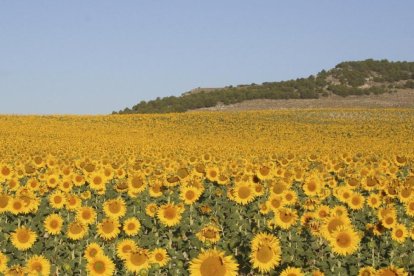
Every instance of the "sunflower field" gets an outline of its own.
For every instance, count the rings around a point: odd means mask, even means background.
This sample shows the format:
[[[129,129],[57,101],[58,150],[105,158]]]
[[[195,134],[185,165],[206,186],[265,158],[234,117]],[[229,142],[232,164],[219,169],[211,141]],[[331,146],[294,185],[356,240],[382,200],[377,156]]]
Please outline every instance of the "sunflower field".
[[[414,275],[414,109],[367,110],[324,110],[261,111],[217,113],[193,113],[158,115],[68,116],[0,116],[0,275],[194,275],[198,276],[243,275],[277,275],[288,276],[311,275]]]

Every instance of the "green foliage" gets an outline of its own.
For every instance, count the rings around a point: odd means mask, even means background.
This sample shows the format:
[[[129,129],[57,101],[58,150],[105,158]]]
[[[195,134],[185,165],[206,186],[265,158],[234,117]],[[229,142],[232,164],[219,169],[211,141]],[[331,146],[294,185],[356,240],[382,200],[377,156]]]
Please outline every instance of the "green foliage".
[[[323,96],[327,96],[331,93],[345,97],[351,95],[360,95],[379,94],[391,91],[390,83],[395,83],[401,81],[405,81],[403,87],[414,88],[414,62],[390,62],[386,60],[377,61],[370,59],[363,61],[359,61],[345,62],[338,64],[335,68],[328,71],[323,70],[315,76],[293,80],[277,82],[265,82],[259,85],[254,83],[249,85],[227,86],[223,88],[195,92],[191,93],[186,93],[178,97],[171,96],[148,101],[142,101],[131,108],[127,108],[118,112],[119,114],[142,113],[164,113],[183,112],[194,109],[212,107],[221,104],[228,105],[242,102],[247,100],[260,99],[315,99]],[[375,83],[375,85],[369,85],[365,88],[360,87],[368,83]]]

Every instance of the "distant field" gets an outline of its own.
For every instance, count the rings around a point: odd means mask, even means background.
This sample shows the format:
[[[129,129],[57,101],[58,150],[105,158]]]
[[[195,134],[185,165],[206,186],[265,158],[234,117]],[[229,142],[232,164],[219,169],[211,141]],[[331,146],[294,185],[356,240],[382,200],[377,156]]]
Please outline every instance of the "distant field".
[[[411,275],[414,270],[412,252],[414,242],[414,109],[320,109],[232,112],[203,112],[160,115],[70,116],[0,116],[0,274],[15,275],[283,275]]]
[[[403,89],[393,93],[388,93],[377,95],[369,95],[355,96],[353,95],[345,97],[334,95],[317,99],[298,99],[276,100],[267,100],[265,99],[245,101],[240,103],[228,105],[219,105],[214,107],[197,109],[190,111],[232,111],[255,110],[267,110],[290,109],[304,109],[327,108],[398,108],[414,108],[414,90],[410,89]]]

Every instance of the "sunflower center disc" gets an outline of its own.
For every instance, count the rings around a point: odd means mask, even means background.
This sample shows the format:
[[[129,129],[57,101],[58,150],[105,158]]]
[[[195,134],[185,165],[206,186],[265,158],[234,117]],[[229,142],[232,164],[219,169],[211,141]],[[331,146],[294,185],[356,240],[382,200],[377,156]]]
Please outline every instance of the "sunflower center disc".
[[[176,216],[176,212],[174,208],[172,207],[168,208],[167,208],[164,213],[165,218],[170,219],[174,219]]]
[[[105,272],[105,264],[103,262],[99,261],[94,264],[94,268],[97,273],[101,273]]]
[[[242,187],[238,190],[238,194],[241,199],[245,199],[249,197],[250,195],[250,188],[248,187]]]
[[[346,248],[350,246],[351,244],[351,240],[350,236],[346,233],[341,233],[343,234],[339,234],[336,240],[338,245],[343,248]]]
[[[144,264],[147,260],[148,259],[146,255],[145,254],[137,253],[133,253],[130,258],[131,262],[136,266],[140,266]]]
[[[25,231],[20,231],[19,233],[18,231],[17,237],[19,241],[19,242],[23,243],[27,243],[28,242],[30,238],[28,233]]]
[[[200,269],[201,275],[206,276],[212,276],[210,275],[219,276],[224,276],[226,272],[225,266],[224,266],[223,262],[219,256],[211,256],[204,260],[200,267]]]
[[[267,263],[271,260],[273,256],[273,252],[269,246],[267,245],[266,245],[258,248],[257,253],[256,255],[258,260],[262,263]]]

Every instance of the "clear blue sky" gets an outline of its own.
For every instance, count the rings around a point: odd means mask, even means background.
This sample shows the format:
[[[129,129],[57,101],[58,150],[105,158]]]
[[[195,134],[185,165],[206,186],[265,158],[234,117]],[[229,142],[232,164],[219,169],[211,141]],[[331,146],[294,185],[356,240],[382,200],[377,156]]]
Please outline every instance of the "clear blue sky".
[[[143,1],[69,0],[64,1],[2,0],[0,4],[0,113],[40,113],[103,114],[160,96],[178,95],[195,87],[212,87],[283,80],[307,76],[332,67],[339,62],[349,60],[359,60],[367,58],[414,61],[414,0],[387,1],[383,0],[303,0],[299,1],[253,0],[166,1],[154,0]]]

